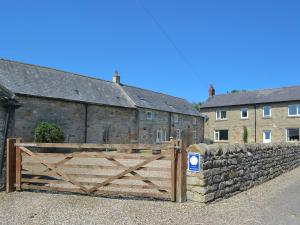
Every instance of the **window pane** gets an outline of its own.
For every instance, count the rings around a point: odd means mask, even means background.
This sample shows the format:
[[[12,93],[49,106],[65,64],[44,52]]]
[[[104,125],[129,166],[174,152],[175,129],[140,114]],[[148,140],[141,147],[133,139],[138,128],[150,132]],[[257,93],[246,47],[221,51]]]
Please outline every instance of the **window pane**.
[[[219,140],[226,140],[227,142],[228,138],[228,130],[220,130],[219,133]]]
[[[266,131],[264,132],[265,134],[265,139],[270,139],[270,131]]]
[[[287,132],[287,137],[288,135],[287,140],[290,141],[299,141],[299,129],[288,129]]]
[[[248,109],[241,109],[242,113],[240,114],[242,114],[242,118],[247,118],[248,116]]]
[[[221,118],[220,117],[220,111],[217,111],[216,114],[217,119]]]
[[[292,115],[297,115],[297,105],[289,105],[288,108],[289,113],[287,114]]]
[[[219,138],[219,131],[215,131],[215,140],[217,140],[218,142]]]
[[[267,106],[266,105],[263,109],[264,112],[263,113],[264,116],[267,117],[271,115],[270,110],[271,112],[271,107]]]
[[[226,113],[227,115],[226,111],[221,111],[221,119],[226,119],[226,115],[227,117]]]

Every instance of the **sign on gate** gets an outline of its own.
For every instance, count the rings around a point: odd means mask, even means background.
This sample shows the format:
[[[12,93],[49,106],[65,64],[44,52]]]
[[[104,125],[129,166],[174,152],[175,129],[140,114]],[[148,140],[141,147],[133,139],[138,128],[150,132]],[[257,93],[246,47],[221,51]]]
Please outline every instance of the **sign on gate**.
[[[188,154],[188,171],[198,173],[200,172],[200,163],[201,157],[200,153],[190,152]]]

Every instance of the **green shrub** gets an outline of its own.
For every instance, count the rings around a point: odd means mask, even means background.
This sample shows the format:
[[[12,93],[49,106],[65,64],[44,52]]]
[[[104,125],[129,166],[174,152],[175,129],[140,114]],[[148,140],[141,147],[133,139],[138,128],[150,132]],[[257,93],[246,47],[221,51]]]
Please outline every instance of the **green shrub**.
[[[37,126],[34,131],[34,140],[35,142],[48,143],[56,143],[63,142],[64,140],[64,136],[63,132],[59,126],[57,124],[53,123],[44,122],[40,122]]]
[[[243,129],[243,142],[246,143],[248,142],[248,131],[246,126],[244,126]]]

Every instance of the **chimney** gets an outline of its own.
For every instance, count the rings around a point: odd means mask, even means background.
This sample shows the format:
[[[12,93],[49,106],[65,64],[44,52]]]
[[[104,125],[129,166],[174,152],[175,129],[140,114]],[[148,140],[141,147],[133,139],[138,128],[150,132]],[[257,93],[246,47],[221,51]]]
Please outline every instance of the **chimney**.
[[[115,83],[120,84],[120,77],[118,71],[116,70],[113,76],[112,82],[113,81]]]
[[[215,94],[215,90],[212,84],[210,84],[209,91],[209,97],[213,97]]]

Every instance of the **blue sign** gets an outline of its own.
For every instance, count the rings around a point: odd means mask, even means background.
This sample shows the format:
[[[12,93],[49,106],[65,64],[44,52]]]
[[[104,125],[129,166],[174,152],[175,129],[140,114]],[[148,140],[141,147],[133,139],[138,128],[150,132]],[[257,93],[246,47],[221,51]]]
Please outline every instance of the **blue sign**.
[[[200,163],[201,157],[200,153],[190,152],[188,154],[188,171],[192,172],[196,172],[199,173],[200,171]]]

